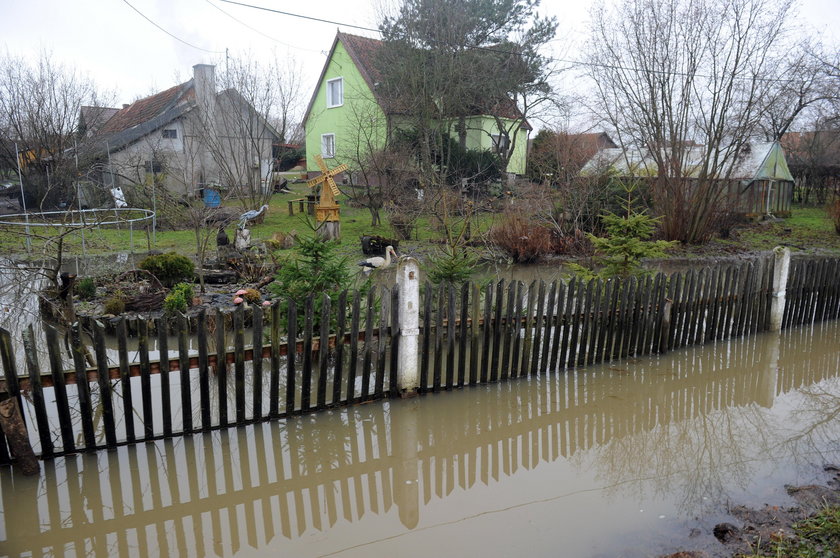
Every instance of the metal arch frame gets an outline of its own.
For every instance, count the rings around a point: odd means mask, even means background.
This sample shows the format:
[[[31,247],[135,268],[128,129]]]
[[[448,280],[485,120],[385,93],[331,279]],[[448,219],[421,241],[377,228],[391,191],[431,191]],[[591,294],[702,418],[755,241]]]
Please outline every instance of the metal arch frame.
[[[145,222],[153,220],[156,212],[148,209],[136,208],[119,208],[101,209],[89,209],[65,211],[53,211],[30,213],[11,214],[0,217],[0,225],[32,227],[81,227],[126,224],[132,224],[138,222]],[[144,215],[138,218],[118,219],[104,221],[80,222],[33,222],[32,218],[42,218],[46,216],[74,214],[78,215],[95,214],[101,212],[115,213],[128,212],[139,212]],[[18,221],[10,221],[9,218],[22,219]]]

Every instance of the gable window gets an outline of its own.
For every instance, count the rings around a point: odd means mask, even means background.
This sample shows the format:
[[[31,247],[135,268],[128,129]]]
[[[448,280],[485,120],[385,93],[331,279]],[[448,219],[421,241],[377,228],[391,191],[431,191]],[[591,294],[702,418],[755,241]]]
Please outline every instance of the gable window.
[[[335,134],[321,134],[321,153],[322,157],[327,158],[335,158]]]
[[[337,107],[343,105],[343,78],[336,78],[327,81],[327,88],[326,92],[327,96],[327,108]]]
[[[162,137],[165,139],[177,139],[177,130],[175,129],[163,129],[162,133]]]

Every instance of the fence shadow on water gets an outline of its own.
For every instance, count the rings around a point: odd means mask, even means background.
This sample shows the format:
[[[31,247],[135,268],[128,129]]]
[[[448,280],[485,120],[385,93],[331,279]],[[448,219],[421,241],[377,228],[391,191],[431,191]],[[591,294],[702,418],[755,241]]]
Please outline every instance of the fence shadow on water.
[[[0,347],[7,394],[17,397],[27,419],[30,438],[42,458],[248,424],[398,395],[397,375],[400,364],[400,295],[396,287],[367,293],[345,292],[336,300],[277,301],[266,310],[238,308],[231,313],[201,311],[195,318],[116,320],[112,333],[96,321],[86,330],[78,325],[66,334],[67,351],[57,330],[46,326],[44,340],[36,339],[31,329],[24,335],[26,374],[18,375],[9,332],[0,329]],[[773,260],[635,279],[523,283],[425,287],[421,304],[419,392],[431,392],[522,377],[536,377],[592,364],[657,353],[768,330],[772,300]],[[782,328],[837,318],[840,311],[840,259],[794,260],[788,283]],[[5,438],[0,436],[0,462],[11,461]],[[47,345],[49,362],[39,362],[36,346]]]

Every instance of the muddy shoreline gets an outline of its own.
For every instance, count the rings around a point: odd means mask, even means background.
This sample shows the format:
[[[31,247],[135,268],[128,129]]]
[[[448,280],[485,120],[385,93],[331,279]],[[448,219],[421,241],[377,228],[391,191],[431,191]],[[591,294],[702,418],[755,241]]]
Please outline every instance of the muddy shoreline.
[[[784,490],[796,503],[791,506],[764,505],[760,508],[737,505],[730,508],[727,513],[736,519],[736,523],[724,522],[716,524],[710,533],[719,543],[716,548],[687,548],[673,553],[660,555],[659,558],[710,558],[714,556],[736,557],[741,556],[758,556],[771,555],[771,545],[782,538],[795,539],[794,524],[812,516],[828,506],[840,506],[840,465],[826,465],[822,468],[828,477],[825,485],[812,484],[800,486],[786,485]],[[702,534],[701,529],[692,529],[692,536]]]

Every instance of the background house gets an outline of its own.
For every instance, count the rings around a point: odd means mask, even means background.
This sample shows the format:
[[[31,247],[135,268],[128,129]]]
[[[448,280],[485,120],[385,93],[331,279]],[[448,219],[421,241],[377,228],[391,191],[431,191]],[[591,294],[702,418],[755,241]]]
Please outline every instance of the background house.
[[[353,167],[352,162],[359,159],[359,153],[369,153],[384,148],[393,130],[401,126],[401,117],[408,109],[396,106],[382,94],[379,87],[380,79],[375,64],[377,53],[383,46],[381,41],[338,32],[336,36],[304,117],[306,140],[307,170],[315,175],[319,172],[314,160],[315,154],[320,154],[326,159],[337,159],[336,164],[347,163]],[[466,148],[476,150],[493,150],[507,147],[507,138],[492,115],[474,114],[466,118]],[[511,174],[525,174],[527,137],[531,128],[512,101],[497,103],[493,111],[506,125],[519,123],[514,149],[506,170]]]
[[[728,173],[715,179],[720,180],[734,211],[751,214],[782,213],[790,211],[793,195],[794,180],[788,167],[784,152],[779,142],[746,142],[733,160]],[[589,174],[612,172],[620,176],[650,179],[658,175],[658,167],[648,148],[629,146],[625,148],[601,148],[584,166],[580,173]],[[683,162],[683,176],[690,187],[693,180],[697,180],[705,150],[704,146],[693,144],[686,147]]]
[[[190,198],[206,185],[217,185],[237,195],[245,196],[255,189],[266,191],[270,188],[270,177],[272,169],[272,146],[279,138],[273,128],[257,110],[233,88],[217,92],[215,69],[213,65],[200,64],[193,66],[193,79],[118,109],[94,130],[85,148],[85,154],[105,188],[122,187],[130,199],[143,186],[153,184],[164,188],[173,195]],[[101,112],[82,115],[83,121],[108,115]]]

